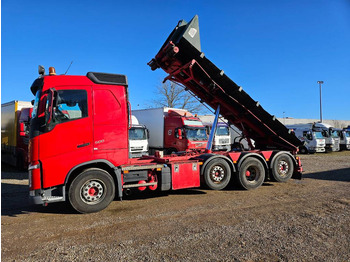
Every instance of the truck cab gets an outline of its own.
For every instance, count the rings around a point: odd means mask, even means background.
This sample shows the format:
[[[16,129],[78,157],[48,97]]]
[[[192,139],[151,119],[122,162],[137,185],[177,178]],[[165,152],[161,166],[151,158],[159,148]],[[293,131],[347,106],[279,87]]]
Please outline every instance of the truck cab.
[[[340,144],[341,150],[350,150],[350,129],[345,129],[345,128],[340,131]]]
[[[137,158],[142,156],[143,155],[148,155],[149,146],[148,145],[148,130],[145,125],[140,124],[137,118],[133,115],[131,116],[133,118],[131,119],[132,125],[130,129],[129,130],[129,150],[130,158]]]
[[[168,153],[184,151],[199,150],[204,150],[206,147],[208,138],[205,127],[199,118],[193,115],[186,110],[170,109],[168,113],[165,118],[165,140],[164,142],[165,148],[168,148]]]
[[[312,126],[315,128],[318,128],[322,130],[322,135],[325,137],[326,141],[326,150],[327,152],[332,151],[339,151],[340,149],[340,139],[338,133],[339,132],[333,132],[334,127],[331,126],[331,125],[323,123],[316,123]]]
[[[223,122],[218,122],[213,142],[212,150],[215,151],[230,151],[231,149],[231,141],[230,130],[229,125]],[[208,134],[209,134],[212,128],[212,124],[211,122],[209,123],[203,123],[206,127]]]
[[[130,112],[127,101],[127,81],[126,76],[91,72],[84,76],[58,75],[50,68],[49,76],[39,71],[40,77],[34,81],[30,89],[35,96],[32,118],[30,124],[30,136],[29,149],[30,153],[29,166],[29,186],[32,203],[46,203],[64,201],[67,196],[66,186],[71,184],[83,167],[88,169],[92,165],[109,168],[114,172],[111,167],[129,163],[128,135]],[[94,200],[98,202],[100,195],[94,195],[102,185],[107,185],[106,179],[94,184],[98,186],[90,195],[81,197],[84,203],[90,203]]]
[[[304,142],[304,145],[299,148],[300,153],[304,154],[309,153],[318,153],[325,152],[326,140],[324,136],[322,134],[322,130],[320,129],[314,128],[313,129],[311,124],[302,124],[298,125],[287,125],[287,128],[294,132],[294,133],[298,138],[300,141]]]

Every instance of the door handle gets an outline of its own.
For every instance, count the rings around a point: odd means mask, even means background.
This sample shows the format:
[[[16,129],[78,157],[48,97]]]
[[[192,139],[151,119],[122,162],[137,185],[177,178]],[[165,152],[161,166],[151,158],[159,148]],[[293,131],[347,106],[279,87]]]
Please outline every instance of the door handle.
[[[87,146],[91,145],[89,144],[91,143],[85,143],[77,145],[77,148],[81,148]]]

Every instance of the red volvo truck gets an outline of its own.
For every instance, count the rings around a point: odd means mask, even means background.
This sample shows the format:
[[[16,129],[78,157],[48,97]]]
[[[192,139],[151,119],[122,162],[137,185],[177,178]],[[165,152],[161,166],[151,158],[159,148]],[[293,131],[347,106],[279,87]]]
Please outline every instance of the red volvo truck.
[[[122,198],[127,191],[134,188],[140,190],[173,190],[203,186],[216,190],[224,189],[233,178],[244,189],[256,189],[266,180],[286,181],[292,177],[301,178],[302,167],[300,160],[296,155],[300,141],[285,126],[272,116],[204,56],[200,49],[198,19],[196,15],[190,22],[180,21],[159,51],[149,64],[153,70],[161,68],[170,75],[166,79],[182,84],[202,101],[216,110],[216,123],[219,113],[239,128],[247,139],[254,138],[256,149],[250,142],[251,150],[212,153],[210,149],[215,127],[211,133],[206,152],[187,152],[162,156],[157,153],[153,156],[145,156],[135,159],[129,158],[128,147],[128,130],[131,126],[131,114],[128,99],[128,85],[126,76],[122,75],[90,72],[85,76],[56,75],[51,67],[49,75],[44,75],[43,68],[39,70],[40,77],[32,83],[31,90],[35,97],[35,101],[30,133],[30,162],[29,171],[31,200],[38,205],[61,201],[67,201],[80,213],[96,212],[106,208],[115,197]],[[61,111],[70,111],[69,115]]]
[[[28,154],[29,132],[29,125],[32,109],[31,102],[25,101],[10,101],[12,102],[5,103],[1,105],[1,160],[2,162],[16,167],[20,170],[24,170],[28,168]]]
[[[157,108],[138,110],[133,110],[132,114],[136,116],[142,124],[148,127],[150,137],[149,140],[150,153],[152,154],[156,150],[161,150],[168,154],[175,152],[196,150],[197,151],[205,150],[208,138],[205,127],[201,121],[197,116],[193,116],[188,110],[163,107],[161,108]]]

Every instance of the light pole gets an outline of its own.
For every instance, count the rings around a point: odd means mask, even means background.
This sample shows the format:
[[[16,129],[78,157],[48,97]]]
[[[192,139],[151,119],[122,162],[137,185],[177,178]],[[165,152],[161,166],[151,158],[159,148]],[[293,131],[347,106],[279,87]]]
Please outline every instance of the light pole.
[[[322,124],[322,98],[321,87],[324,82],[325,81],[317,81],[317,82],[319,85],[320,99],[320,121]]]

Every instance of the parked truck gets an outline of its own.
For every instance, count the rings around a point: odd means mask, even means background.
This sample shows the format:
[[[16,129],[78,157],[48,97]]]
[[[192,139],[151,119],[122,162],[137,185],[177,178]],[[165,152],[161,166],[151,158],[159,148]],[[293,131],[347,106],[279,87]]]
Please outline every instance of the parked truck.
[[[304,142],[304,145],[300,146],[299,149],[300,153],[304,154],[311,153],[321,153],[326,151],[326,140],[324,136],[322,135],[322,131],[321,129],[316,127],[312,124],[308,124],[304,124],[286,125],[287,128],[293,131],[300,141]]]
[[[156,149],[162,151],[167,155],[178,152],[185,151],[204,151],[206,147],[208,139],[204,125],[198,117],[183,109],[179,109],[164,107],[159,108],[155,108],[139,110],[133,110],[132,112],[139,120],[142,123],[148,127],[150,136],[149,139],[149,145],[151,153],[154,153]]]
[[[227,151],[231,150],[231,142],[230,129],[228,124],[219,121],[216,128],[215,135],[213,141],[212,150],[215,151]],[[203,123],[207,129],[207,133],[209,134],[213,127],[213,123],[211,122],[205,122]]]
[[[350,129],[343,128],[340,132],[340,146],[341,150],[350,150]]]
[[[140,157],[144,155],[148,155],[149,153],[149,147],[148,140],[149,134],[148,130],[145,125],[140,124],[136,116],[132,115],[131,118],[132,125],[130,129],[129,130],[129,150],[130,158],[135,158]]]
[[[322,130],[322,134],[325,138],[326,142],[326,151],[328,152],[335,151],[339,151],[340,149],[340,140],[338,132],[333,132],[334,127],[331,126],[331,125],[324,123],[314,123],[314,127]]]
[[[106,208],[115,197],[122,198],[125,193],[131,189],[164,191],[205,186],[210,189],[219,190],[226,188],[233,177],[243,189],[256,189],[267,179],[286,181],[292,177],[301,178],[302,167],[300,160],[296,155],[300,141],[282,124],[267,112],[255,101],[200,52],[198,17],[196,16],[188,23],[182,20],[175,28],[154,58],[148,63],[152,70],[161,68],[170,75],[166,79],[181,83],[191,92],[216,111],[215,124],[219,114],[238,126],[247,139],[254,139],[256,148],[248,151],[222,152],[215,153],[211,151],[213,132],[209,136],[206,152],[190,151],[163,156],[157,151],[154,156],[144,156],[140,158],[130,158],[128,147],[128,131],[131,126],[131,113],[128,100],[128,83],[125,75],[89,72],[86,76],[56,75],[53,68],[49,68],[49,75],[45,75],[43,68],[39,70],[40,77],[34,81],[30,89],[35,96],[33,116],[31,122],[30,137],[29,193],[33,203],[46,205],[51,202],[67,201],[80,213],[96,212]],[[71,107],[79,111],[79,117],[64,116],[59,112],[62,107]],[[183,132],[176,132],[181,137]],[[105,114],[108,106],[109,113]]]
[[[1,161],[5,163],[16,167],[21,170],[28,168],[28,154],[29,132],[29,122],[32,109],[32,105],[31,102],[23,101],[10,101],[12,102],[5,103],[1,105]]]

